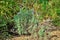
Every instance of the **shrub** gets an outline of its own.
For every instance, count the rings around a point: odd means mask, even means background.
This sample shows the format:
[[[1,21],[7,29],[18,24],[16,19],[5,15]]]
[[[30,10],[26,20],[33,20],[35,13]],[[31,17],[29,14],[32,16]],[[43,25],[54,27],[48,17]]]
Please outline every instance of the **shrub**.
[[[28,34],[28,30],[29,31],[31,31],[29,33],[32,33],[33,32],[33,28],[34,30],[37,26],[36,27],[37,22],[36,18],[34,16],[33,10],[32,9],[28,10],[27,8],[23,9],[23,7],[18,14],[14,16],[15,26],[16,29],[17,27],[17,30],[20,35],[23,34]],[[34,27],[35,27],[35,28],[34,29]]]

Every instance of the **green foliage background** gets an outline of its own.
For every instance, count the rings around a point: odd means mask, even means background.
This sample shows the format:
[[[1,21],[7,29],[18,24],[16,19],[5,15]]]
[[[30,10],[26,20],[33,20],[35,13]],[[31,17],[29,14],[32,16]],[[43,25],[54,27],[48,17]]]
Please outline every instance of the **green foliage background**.
[[[7,25],[8,23],[13,25],[13,27],[17,28],[17,30],[20,35],[24,33],[27,33],[26,29],[27,30],[29,28],[31,28],[28,30],[31,30],[32,27],[32,32],[30,31],[32,34],[33,30],[35,30],[35,26],[37,29],[37,25],[36,27],[37,23],[42,22],[42,21],[47,19],[50,18],[51,19],[53,24],[56,26],[60,26],[60,0],[0,0],[0,30],[4,32],[3,33],[7,31],[9,26]],[[28,26],[28,27],[26,26],[27,24]],[[38,20],[38,21],[37,22],[37,20]],[[7,34],[8,34],[8,33],[7,32]],[[5,34],[4,33],[4,35],[5,35]]]
[[[6,24],[10,23],[9,24],[13,23],[13,18],[14,16],[19,10],[18,4],[13,0],[0,0],[0,34],[1,38],[0,39],[2,38],[2,40],[6,40],[4,39],[7,38],[9,34],[8,33],[7,31],[10,30],[8,28],[10,27]]]

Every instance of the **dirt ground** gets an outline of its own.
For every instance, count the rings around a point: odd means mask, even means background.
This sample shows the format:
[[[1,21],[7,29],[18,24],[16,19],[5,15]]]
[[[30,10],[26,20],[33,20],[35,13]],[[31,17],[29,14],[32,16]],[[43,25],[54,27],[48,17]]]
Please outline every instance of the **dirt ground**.
[[[46,40],[60,40],[60,31],[52,31],[50,34],[50,38]],[[15,37],[10,40],[39,40],[36,38],[31,37],[33,36],[22,36],[18,37]],[[45,40],[45,39],[44,38],[44,40]]]

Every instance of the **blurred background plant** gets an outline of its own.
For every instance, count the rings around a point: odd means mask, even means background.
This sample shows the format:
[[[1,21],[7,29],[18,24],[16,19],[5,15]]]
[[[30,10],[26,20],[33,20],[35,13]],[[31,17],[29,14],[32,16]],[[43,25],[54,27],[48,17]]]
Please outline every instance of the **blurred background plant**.
[[[13,0],[0,0],[0,37],[2,35],[4,39],[4,35],[6,37],[8,37],[8,32],[6,32],[10,29],[7,28],[11,28],[9,27],[12,26],[10,24],[12,23],[13,19],[13,16],[17,14],[16,13],[19,11],[19,7],[17,3]],[[9,26],[7,25],[10,25],[10,26]]]

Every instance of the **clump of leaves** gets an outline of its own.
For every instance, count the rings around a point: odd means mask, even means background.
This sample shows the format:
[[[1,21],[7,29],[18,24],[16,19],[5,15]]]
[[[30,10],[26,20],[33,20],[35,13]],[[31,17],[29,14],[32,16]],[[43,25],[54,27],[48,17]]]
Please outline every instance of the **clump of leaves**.
[[[42,26],[41,29],[40,28],[38,32],[39,36],[44,37],[45,31],[45,26]]]
[[[15,28],[17,28],[17,30],[20,35],[23,34],[27,34],[28,32],[29,30],[31,34],[32,30],[33,32],[33,27],[36,27],[35,23],[36,25],[37,23],[37,22],[34,16],[33,9],[28,10],[27,8],[23,9],[24,8],[20,9],[20,12],[16,15],[14,17],[15,24]]]

